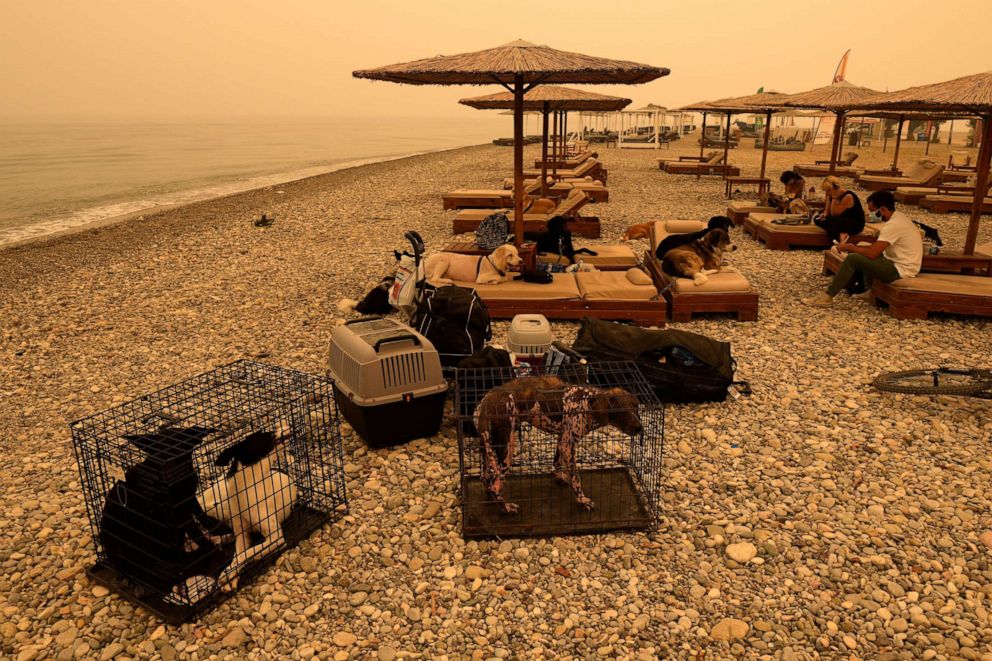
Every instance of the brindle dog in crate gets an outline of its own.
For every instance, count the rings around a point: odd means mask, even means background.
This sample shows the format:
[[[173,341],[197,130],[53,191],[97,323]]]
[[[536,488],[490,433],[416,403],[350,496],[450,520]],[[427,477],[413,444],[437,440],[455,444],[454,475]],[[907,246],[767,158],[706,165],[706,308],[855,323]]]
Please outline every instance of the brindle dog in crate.
[[[506,477],[512,466],[518,443],[518,423],[524,422],[557,437],[553,468],[556,477],[570,486],[580,507],[587,510],[593,509],[594,502],[583,493],[577,465],[576,446],[585,435],[609,424],[631,436],[639,435],[644,430],[638,413],[638,399],[620,387],[606,389],[568,383],[556,377],[541,376],[537,377],[521,377],[490,390],[480,402],[475,411],[475,422],[480,436],[482,460],[481,479],[487,491],[506,513],[518,513],[519,505],[504,500],[503,493]]]

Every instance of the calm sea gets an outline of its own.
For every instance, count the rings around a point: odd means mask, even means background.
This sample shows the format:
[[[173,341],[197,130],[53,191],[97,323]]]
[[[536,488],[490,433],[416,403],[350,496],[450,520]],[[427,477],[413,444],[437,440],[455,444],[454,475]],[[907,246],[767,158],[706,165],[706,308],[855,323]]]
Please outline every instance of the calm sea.
[[[413,154],[489,142],[495,137],[512,134],[510,118],[482,112],[462,118],[396,118],[260,119],[229,121],[5,122],[0,125],[0,245],[161,205],[190,202],[283,182],[364,163]]]

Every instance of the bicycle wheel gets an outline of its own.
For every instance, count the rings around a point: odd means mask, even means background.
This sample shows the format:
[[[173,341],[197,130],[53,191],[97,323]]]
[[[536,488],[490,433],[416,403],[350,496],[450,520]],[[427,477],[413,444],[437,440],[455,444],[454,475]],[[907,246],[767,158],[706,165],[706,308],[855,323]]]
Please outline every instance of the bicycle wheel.
[[[924,370],[913,370],[883,373],[874,379],[872,386],[880,390],[895,393],[927,395],[992,396],[992,370],[984,369],[959,369],[940,368]]]

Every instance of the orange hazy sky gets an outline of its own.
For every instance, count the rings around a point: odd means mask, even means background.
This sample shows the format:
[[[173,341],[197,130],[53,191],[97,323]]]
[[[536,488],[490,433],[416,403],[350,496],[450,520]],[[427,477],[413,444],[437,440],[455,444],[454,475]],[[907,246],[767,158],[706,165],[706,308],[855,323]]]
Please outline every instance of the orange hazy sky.
[[[480,50],[520,38],[561,49],[670,67],[671,76],[638,87],[595,86],[595,91],[632,97],[636,106],[652,102],[672,107],[700,100],[752,93],[760,86],[793,93],[829,83],[839,57],[850,47],[849,82],[890,91],[992,69],[992,1],[873,0],[704,2],[578,0],[572,2],[427,0],[423,1],[251,0],[0,0],[0,115],[11,117],[179,117],[395,115],[456,115],[474,112],[456,104],[458,98],[487,93],[493,88],[407,86],[353,79],[350,71],[430,56]]]

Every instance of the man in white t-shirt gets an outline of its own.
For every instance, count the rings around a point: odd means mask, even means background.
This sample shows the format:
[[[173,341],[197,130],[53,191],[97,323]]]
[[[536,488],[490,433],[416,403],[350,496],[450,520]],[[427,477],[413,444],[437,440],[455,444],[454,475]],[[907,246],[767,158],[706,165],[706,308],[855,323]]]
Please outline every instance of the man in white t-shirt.
[[[871,194],[867,200],[869,211],[878,213],[885,222],[876,241],[868,246],[859,246],[845,242],[835,247],[839,252],[848,254],[825,292],[802,300],[806,304],[818,307],[828,307],[832,305],[833,299],[842,289],[850,287],[854,283],[862,283],[864,292],[871,288],[873,280],[878,279],[884,282],[891,282],[898,279],[915,277],[919,273],[923,255],[923,243],[919,228],[905,214],[895,211],[895,198],[890,191],[878,191]]]

